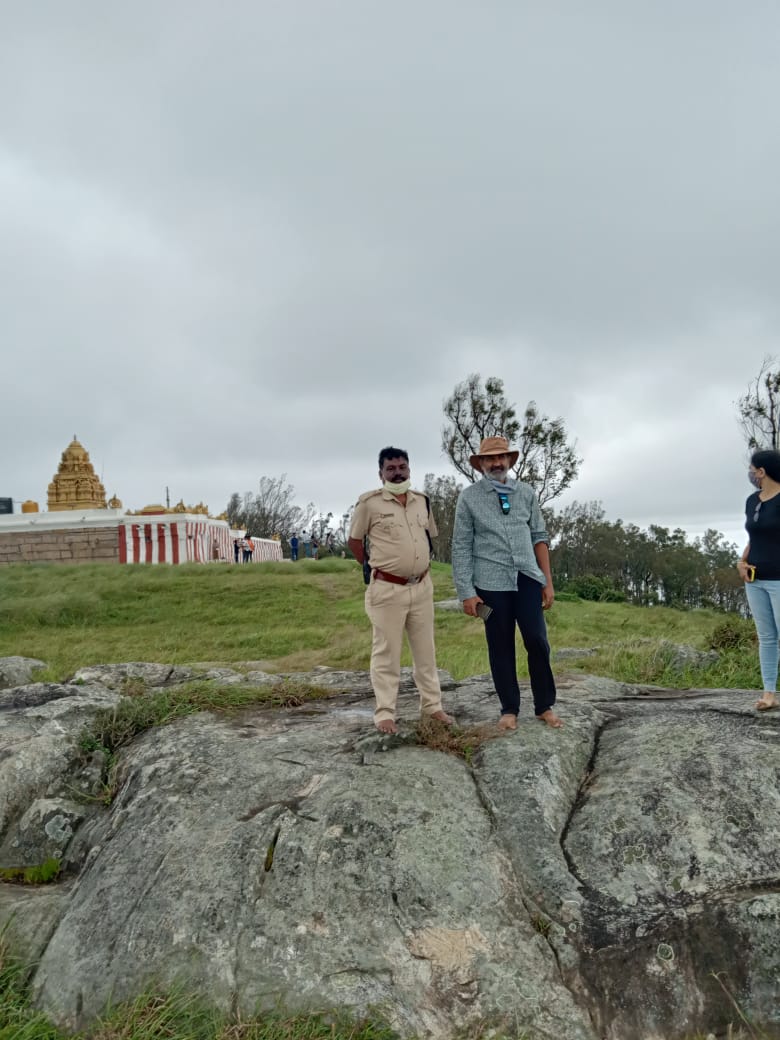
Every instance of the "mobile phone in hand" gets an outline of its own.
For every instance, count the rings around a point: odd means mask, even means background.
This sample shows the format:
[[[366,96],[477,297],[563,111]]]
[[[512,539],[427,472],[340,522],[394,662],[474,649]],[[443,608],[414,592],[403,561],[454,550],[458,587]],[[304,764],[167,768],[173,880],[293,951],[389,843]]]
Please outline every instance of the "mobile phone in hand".
[[[487,621],[494,609],[483,602],[481,602],[476,605],[476,613],[483,621]]]

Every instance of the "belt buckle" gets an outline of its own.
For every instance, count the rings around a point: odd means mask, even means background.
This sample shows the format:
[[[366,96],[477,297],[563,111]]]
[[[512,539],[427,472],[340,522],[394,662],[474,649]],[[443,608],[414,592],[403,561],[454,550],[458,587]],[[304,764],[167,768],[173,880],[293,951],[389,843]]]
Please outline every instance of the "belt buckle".
[[[418,584],[422,579],[418,576],[408,577],[406,584],[414,585]]]

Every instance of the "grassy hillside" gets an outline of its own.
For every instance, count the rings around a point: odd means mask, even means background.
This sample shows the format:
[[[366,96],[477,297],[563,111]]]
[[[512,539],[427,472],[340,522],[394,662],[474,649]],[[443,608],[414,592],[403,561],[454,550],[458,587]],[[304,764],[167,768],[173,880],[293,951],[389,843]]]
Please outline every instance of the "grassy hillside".
[[[348,669],[369,667],[370,626],[363,609],[363,585],[359,567],[353,561],[328,560],[246,566],[190,565],[177,567],[16,565],[0,568],[0,656],[15,654],[41,658],[49,664],[48,678],[63,679],[81,665],[137,660],[182,664],[200,662],[235,664],[247,662],[270,671],[307,670],[318,664]],[[709,611],[681,611],[559,599],[547,617],[552,647],[600,647],[598,655],[559,666],[627,680],[674,685],[760,687],[752,623]],[[463,614],[436,611],[437,663],[458,678],[488,671],[482,623]],[[730,643],[717,666],[680,673],[671,672],[664,640],[702,648]],[[450,567],[435,563],[433,573],[437,600],[454,597]]]

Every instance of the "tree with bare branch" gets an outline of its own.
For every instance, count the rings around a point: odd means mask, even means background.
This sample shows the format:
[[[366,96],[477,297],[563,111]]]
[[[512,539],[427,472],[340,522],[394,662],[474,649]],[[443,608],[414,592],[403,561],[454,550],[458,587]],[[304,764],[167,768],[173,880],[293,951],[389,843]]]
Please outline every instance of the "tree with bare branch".
[[[479,374],[473,374],[457,386],[443,406],[447,422],[442,429],[442,448],[456,469],[472,483],[479,476],[469,463],[470,456],[477,453],[482,438],[503,435],[520,453],[512,474],[518,479],[527,482],[534,488],[542,505],[554,499],[575,481],[582,461],[576,454],[576,442],[569,443],[563,418],[552,419],[540,413],[534,401],[528,402],[521,422],[517,417],[515,407],[506,400],[502,379],[488,377],[483,386]]]
[[[777,359],[766,355],[756,378],[749,385],[746,394],[737,400],[738,420],[746,439],[749,449],[768,448],[780,450],[780,370]]]
[[[260,477],[257,494],[246,492],[242,497],[233,492],[226,510],[231,527],[247,530],[256,537],[269,538],[276,533],[287,541],[293,533],[311,527],[317,515],[313,502],[301,507],[294,503],[295,488],[287,482],[286,473],[278,477]]]

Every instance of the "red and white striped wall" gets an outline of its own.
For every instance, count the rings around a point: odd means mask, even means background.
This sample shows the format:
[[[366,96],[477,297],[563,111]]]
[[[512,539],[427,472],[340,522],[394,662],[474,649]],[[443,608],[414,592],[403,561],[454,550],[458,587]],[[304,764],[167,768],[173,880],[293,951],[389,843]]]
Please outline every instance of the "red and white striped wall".
[[[121,563],[165,563],[176,564],[188,562],[233,562],[233,538],[244,533],[231,531],[225,522],[181,514],[174,516],[161,514],[147,517],[127,517],[119,526],[119,558]],[[253,562],[282,560],[281,544],[274,540],[253,538],[254,545]]]
[[[281,561],[283,558],[281,542],[271,539],[259,539],[253,537],[254,550],[252,556],[252,562],[266,562]]]

